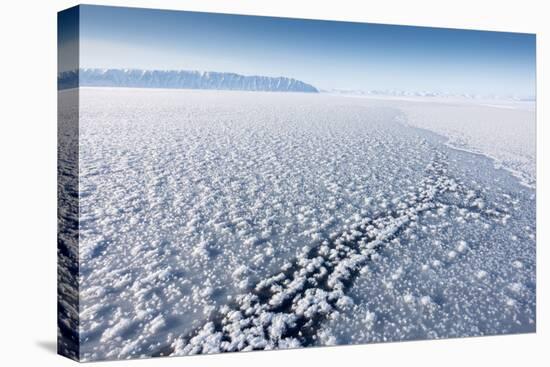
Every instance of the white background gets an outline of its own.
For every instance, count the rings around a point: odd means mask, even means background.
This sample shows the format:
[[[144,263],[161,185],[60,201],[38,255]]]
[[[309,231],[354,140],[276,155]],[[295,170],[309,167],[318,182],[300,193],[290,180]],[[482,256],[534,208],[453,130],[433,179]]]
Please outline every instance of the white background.
[[[56,11],[78,4],[74,1],[12,1],[2,1],[0,25],[0,196],[0,366],[62,366],[76,364],[55,354],[56,325]],[[432,1],[426,0],[332,1],[278,0],[228,0],[130,1],[93,1],[97,4],[133,6],[248,14],[400,24],[511,31],[537,33],[538,113],[538,215],[537,334],[413,342],[269,352],[261,352],[106,363],[101,366],[230,366],[319,364],[324,365],[360,364],[392,366],[398,364],[431,366],[480,365],[512,365],[539,366],[550,361],[549,291],[548,210],[549,178],[543,164],[548,162],[548,149],[541,143],[550,139],[544,115],[548,110],[549,41],[550,35],[545,16],[544,1],[517,0],[512,2],[479,0]]]

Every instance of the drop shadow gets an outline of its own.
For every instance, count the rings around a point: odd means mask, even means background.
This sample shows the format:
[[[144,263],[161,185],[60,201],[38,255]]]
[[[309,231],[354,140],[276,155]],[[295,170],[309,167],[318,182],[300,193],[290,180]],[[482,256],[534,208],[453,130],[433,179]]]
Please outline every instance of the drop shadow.
[[[36,341],[36,345],[50,353],[57,354],[57,345],[56,341],[45,341],[41,340],[43,341]]]

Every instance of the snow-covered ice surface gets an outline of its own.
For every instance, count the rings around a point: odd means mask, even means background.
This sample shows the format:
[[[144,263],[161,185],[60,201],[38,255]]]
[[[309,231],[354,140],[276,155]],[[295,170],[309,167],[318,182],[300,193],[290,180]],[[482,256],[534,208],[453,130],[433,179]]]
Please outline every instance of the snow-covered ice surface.
[[[419,103],[400,103],[400,109],[406,114],[406,121],[413,126],[428,129],[438,133],[448,138],[448,144],[453,147],[483,154],[494,159],[495,167],[507,169],[525,185],[534,189],[536,182],[536,114],[534,102],[497,101],[474,101],[461,101],[433,103],[429,102]]]
[[[79,296],[78,279],[79,257],[79,207],[78,154],[79,149],[78,142],[78,100],[79,94],[77,89],[58,93],[59,126],[58,131],[58,179],[57,183],[58,217],[58,260],[57,265],[58,273],[58,296],[57,300],[58,316],[58,349],[64,355],[74,359],[79,359],[79,338],[78,334],[79,320]]]
[[[450,148],[443,137],[411,126],[410,120],[433,116],[460,124],[458,113],[478,115],[467,105],[447,116],[441,106],[318,94],[80,88],[80,285],[80,352],[82,360],[109,359],[295,347],[528,332],[535,331],[535,192],[484,156]],[[533,145],[518,129],[517,139]],[[479,112],[488,119],[501,116]]]

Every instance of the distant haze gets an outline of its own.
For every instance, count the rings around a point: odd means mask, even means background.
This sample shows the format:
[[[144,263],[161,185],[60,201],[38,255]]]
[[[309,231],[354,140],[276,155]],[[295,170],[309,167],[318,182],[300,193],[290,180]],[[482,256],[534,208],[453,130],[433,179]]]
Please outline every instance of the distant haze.
[[[325,21],[142,9],[93,6],[80,6],[80,66],[86,68],[131,68],[151,70],[208,70],[253,75],[294,78],[323,89],[432,91],[438,93],[461,93],[520,97],[525,98],[535,96],[535,35],[500,32],[477,31]],[[69,46],[74,41],[69,38],[63,41]]]

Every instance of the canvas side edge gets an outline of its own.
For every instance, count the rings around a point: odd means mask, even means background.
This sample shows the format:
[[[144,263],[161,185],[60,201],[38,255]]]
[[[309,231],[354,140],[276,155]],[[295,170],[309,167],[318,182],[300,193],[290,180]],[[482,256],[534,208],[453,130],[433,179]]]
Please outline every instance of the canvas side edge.
[[[58,113],[57,141],[58,145],[57,156],[57,297],[57,351],[59,355],[78,361],[80,360],[79,305],[79,126],[79,95],[78,84],[79,62],[79,31],[80,23],[79,18],[80,10],[77,6],[59,12],[57,16],[58,30],[58,73],[57,77]],[[60,83],[63,72],[71,75],[70,84]]]

